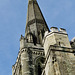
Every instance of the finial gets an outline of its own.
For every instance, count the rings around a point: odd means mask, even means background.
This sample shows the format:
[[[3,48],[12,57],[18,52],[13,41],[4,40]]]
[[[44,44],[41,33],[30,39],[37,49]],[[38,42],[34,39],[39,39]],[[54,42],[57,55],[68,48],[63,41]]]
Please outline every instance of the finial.
[[[20,40],[23,39],[24,39],[24,37],[21,33],[21,37]]]

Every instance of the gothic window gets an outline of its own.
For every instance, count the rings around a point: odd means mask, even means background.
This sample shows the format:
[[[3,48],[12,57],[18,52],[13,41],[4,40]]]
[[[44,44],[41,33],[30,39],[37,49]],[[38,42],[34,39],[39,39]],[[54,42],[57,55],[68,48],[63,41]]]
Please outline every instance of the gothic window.
[[[36,60],[36,68],[35,71],[36,69],[36,74],[39,75],[41,75],[44,68],[44,64],[45,58],[42,57]]]

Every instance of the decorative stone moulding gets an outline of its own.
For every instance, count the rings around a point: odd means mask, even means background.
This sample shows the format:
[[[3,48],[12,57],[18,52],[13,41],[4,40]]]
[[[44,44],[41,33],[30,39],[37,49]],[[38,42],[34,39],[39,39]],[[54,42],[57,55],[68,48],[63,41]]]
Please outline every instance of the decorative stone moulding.
[[[50,28],[51,32],[58,32],[58,28],[56,27],[52,27]]]
[[[38,55],[44,55],[44,53],[42,52],[38,52],[34,51],[31,53]]]
[[[60,27],[60,32],[65,33],[67,33],[66,30],[67,29],[61,28]]]
[[[22,48],[21,53],[25,51],[26,53],[27,51],[27,49],[23,49]]]

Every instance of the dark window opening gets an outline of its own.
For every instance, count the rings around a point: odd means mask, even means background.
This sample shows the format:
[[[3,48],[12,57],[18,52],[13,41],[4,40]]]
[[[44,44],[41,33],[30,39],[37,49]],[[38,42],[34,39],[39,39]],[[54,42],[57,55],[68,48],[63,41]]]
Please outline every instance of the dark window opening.
[[[43,31],[42,29],[40,34],[42,35],[42,39],[43,39],[45,31],[44,33],[44,29]]]
[[[33,35],[35,35],[35,31],[33,31]]]
[[[27,41],[28,43],[28,38]]]
[[[40,63],[38,63],[38,75],[41,75],[42,73],[42,69],[40,65]]]
[[[59,45],[60,47],[60,43],[59,41]]]
[[[33,42],[35,46],[37,42],[37,39],[34,35],[33,38]]]
[[[45,59],[46,58],[41,58],[41,62],[44,63]]]
[[[73,51],[74,55],[75,57],[75,51]]]
[[[22,73],[22,66],[20,64],[19,74],[21,75]]]
[[[51,62],[54,64],[54,61]]]

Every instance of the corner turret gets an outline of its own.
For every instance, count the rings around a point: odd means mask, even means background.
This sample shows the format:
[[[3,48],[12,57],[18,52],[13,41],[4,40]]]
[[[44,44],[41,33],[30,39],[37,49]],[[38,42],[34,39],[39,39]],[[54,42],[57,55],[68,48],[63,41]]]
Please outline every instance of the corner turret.
[[[50,28],[51,32],[58,32],[58,28],[56,27],[52,27]]]

